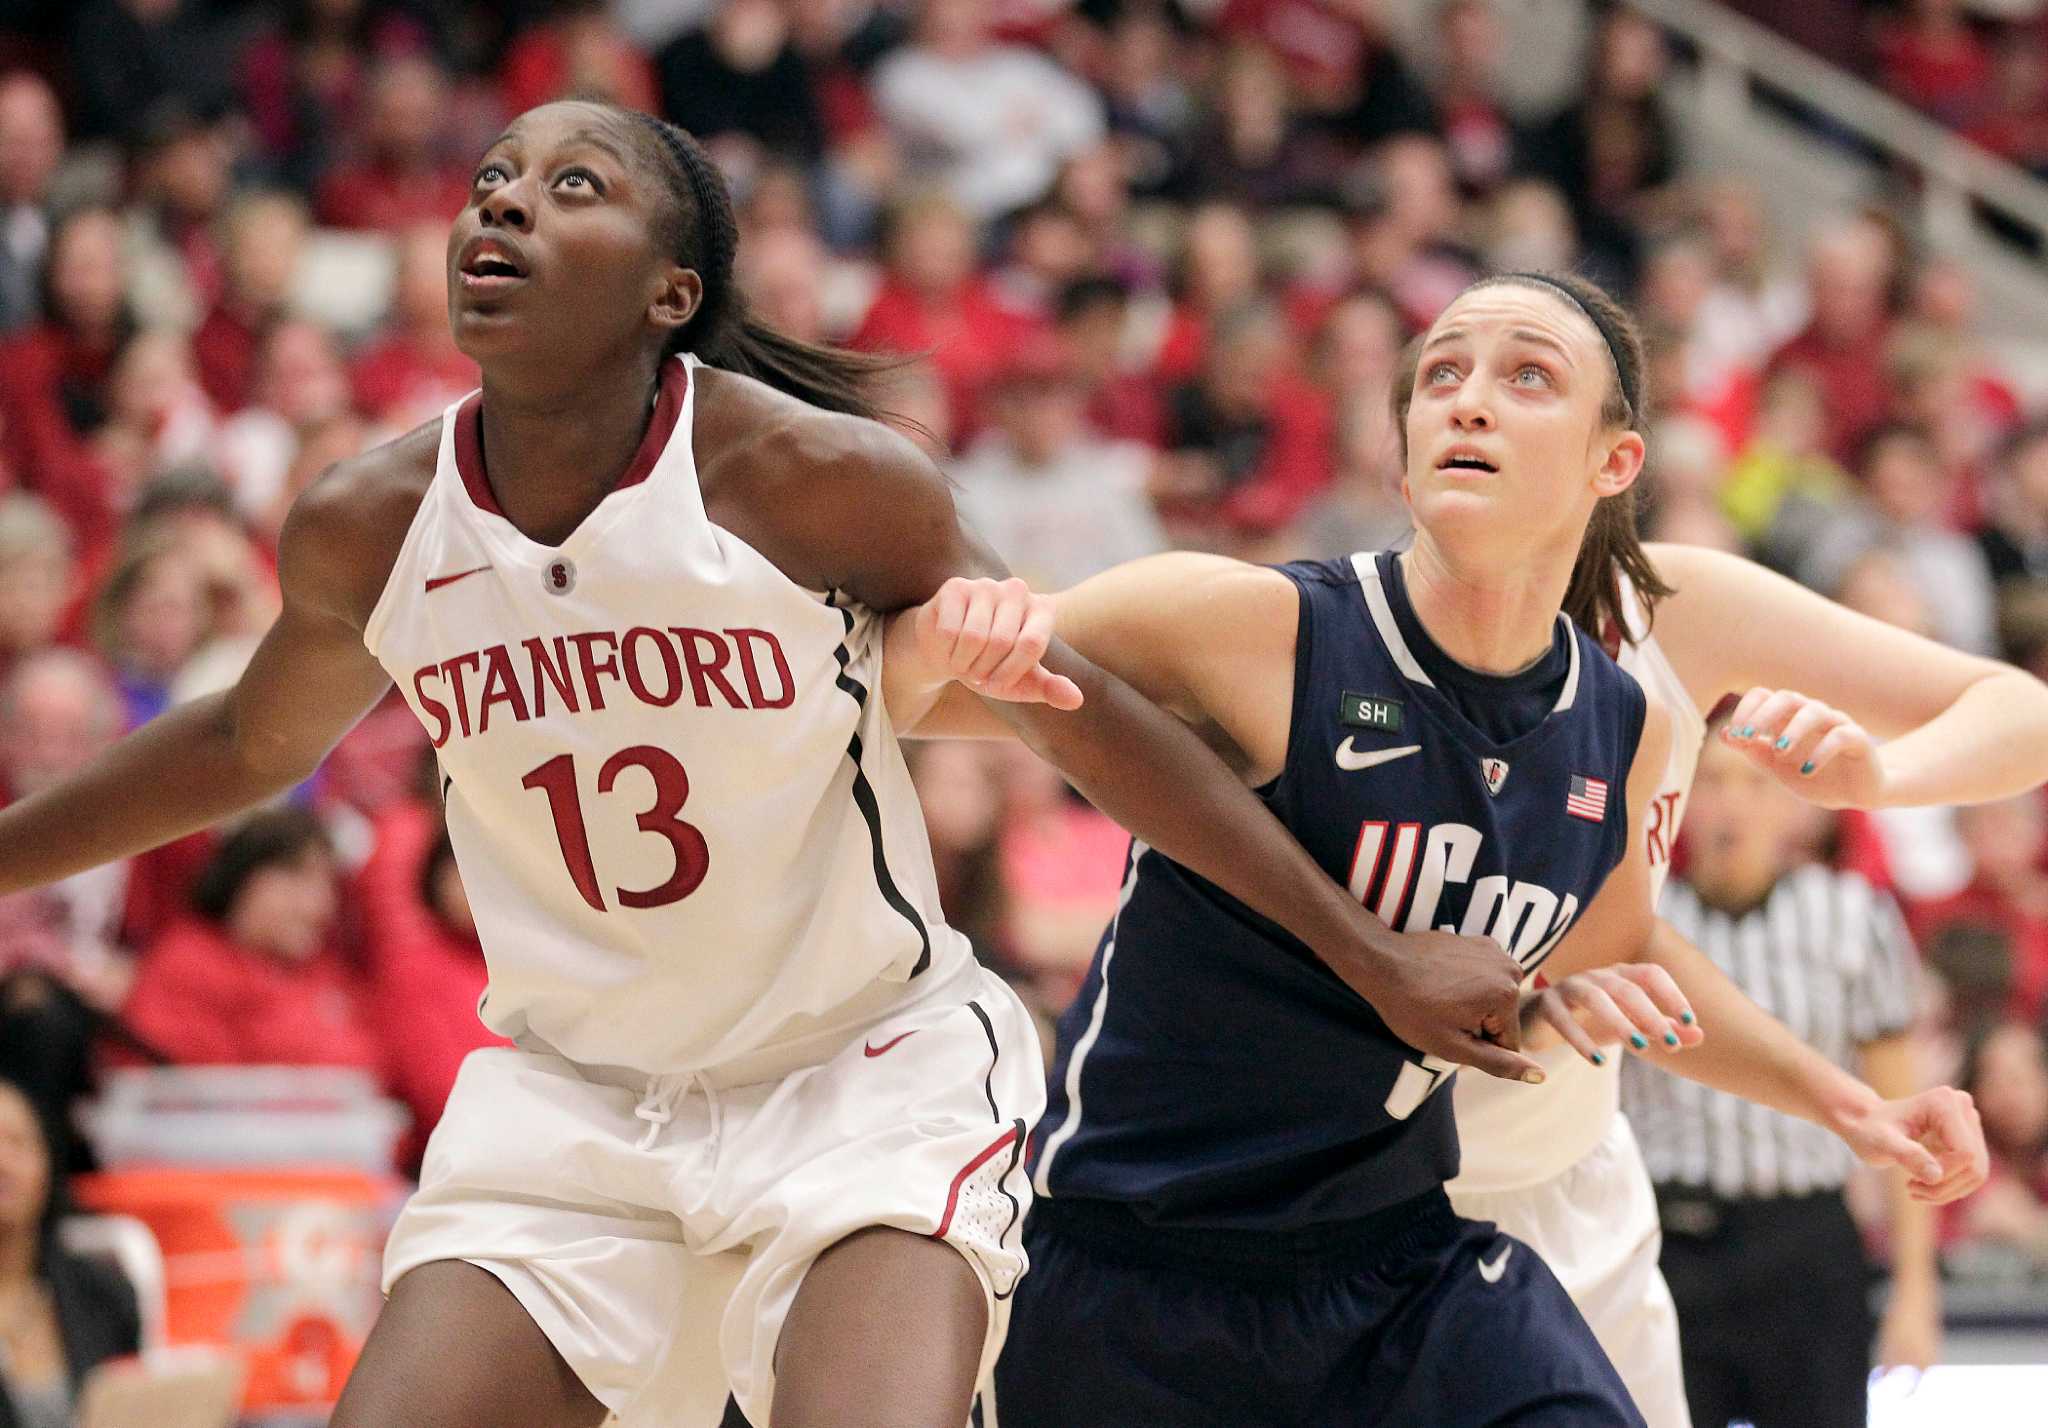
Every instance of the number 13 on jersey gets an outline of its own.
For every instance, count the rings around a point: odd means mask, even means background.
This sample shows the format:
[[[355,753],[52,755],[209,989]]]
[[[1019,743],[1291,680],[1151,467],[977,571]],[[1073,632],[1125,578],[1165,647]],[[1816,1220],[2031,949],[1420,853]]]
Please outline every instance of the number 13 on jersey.
[[[637,745],[620,750],[604,762],[598,772],[597,793],[611,795],[620,775],[631,768],[644,769],[653,781],[654,803],[636,816],[639,829],[667,840],[674,858],[673,872],[659,884],[642,890],[615,888],[614,895],[623,908],[645,909],[677,902],[695,892],[708,871],[710,851],[700,830],[677,817],[689,795],[689,780],[683,767],[675,757],[657,746]],[[546,793],[565,867],[583,900],[596,911],[607,911],[585,825],[574,757],[564,753],[542,763],[526,775],[521,786]]]

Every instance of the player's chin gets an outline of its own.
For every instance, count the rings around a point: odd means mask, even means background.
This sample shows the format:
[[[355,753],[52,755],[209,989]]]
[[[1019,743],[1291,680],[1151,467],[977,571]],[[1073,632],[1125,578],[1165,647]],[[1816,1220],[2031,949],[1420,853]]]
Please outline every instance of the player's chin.
[[[1443,484],[1432,481],[1413,491],[1411,507],[1416,524],[1438,535],[1468,534],[1475,537],[1498,533],[1516,520],[1512,508],[1504,501],[1498,488],[1475,483]]]
[[[547,344],[516,306],[504,304],[458,304],[451,311],[451,328],[457,348],[473,360],[481,362],[494,357],[516,356],[544,350]]]

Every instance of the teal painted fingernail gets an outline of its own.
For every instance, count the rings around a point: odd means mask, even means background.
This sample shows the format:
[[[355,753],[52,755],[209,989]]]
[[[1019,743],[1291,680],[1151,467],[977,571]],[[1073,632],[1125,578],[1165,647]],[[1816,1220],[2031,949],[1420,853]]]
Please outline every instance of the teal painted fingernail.
[[[1789,748],[1790,742],[1789,736],[1781,736],[1776,742],[1775,747],[1781,751]]]
[[[1692,1025],[1696,1018],[1692,1012],[1688,1011],[1681,1014],[1681,1022],[1686,1025]]]
[[[1664,1039],[1668,1046],[1676,1047],[1679,1043],[1679,1039],[1675,1033],[1666,1032]]]
[[[1803,763],[1800,770],[1801,775],[1810,775],[1814,772],[1816,765],[1810,760]]]
[[[1600,1066],[1604,1066],[1605,1062],[1604,1055],[1597,1051],[1592,1054],[1591,1059],[1593,1065]]]
[[[1634,1047],[1639,1050],[1646,1049],[1648,1044],[1645,1038],[1639,1034],[1631,1034],[1631,1042]]]
[[[1755,732],[1754,726],[1745,726],[1738,732],[1738,737],[1746,739],[1752,737]]]

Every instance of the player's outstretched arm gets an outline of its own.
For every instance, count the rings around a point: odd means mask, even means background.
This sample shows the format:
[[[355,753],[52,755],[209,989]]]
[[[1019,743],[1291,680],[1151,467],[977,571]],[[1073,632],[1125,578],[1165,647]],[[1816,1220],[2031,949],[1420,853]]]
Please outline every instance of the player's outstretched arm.
[[[1645,950],[1645,959],[1668,970],[1710,1033],[1698,1047],[1665,1063],[1669,1071],[1825,1127],[1840,1137],[1867,1164],[1900,1166],[1913,1179],[1912,1195],[1939,1204],[1973,1192],[1988,1174],[1988,1154],[1973,1102],[1966,1092],[1941,1087],[1890,1100],[1797,1039],[1788,1028],[1760,1008],[1706,956],[1675,930],[1660,921]]]
[[[2048,686],[2012,666],[1969,655],[1847,609],[1751,562],[1706,549],[1652,544],[1652,561],[1678,594],[1657,609],[1655,631],[1703,711],[1729,690],[1743,696],[1722,737],[1803,798],[1832,808],[1975,802],[2013,796],[2048,781]]]
[[[995,702],[994,709],[1095,804],[1146,843],[1211,880],[1297,935],[1376,1008],[1395,1033],[1421,1051],[1509,1077],[1541,1079],[1540,1067],[1518,1053],[1517,971],[1491,941],[1439,933],[1402,935],[1391,932],[1321,870],[1232,770],[1181,721],[1055,640],[1041,660],[1047,672],[1072,682],[1083,702],[1069,710],[1043,702]],[[924,603],[956,576],[1004,578],[1001,563],[960,527],[945,480],[913,446],[874,424],[826,417],[805,420],[783,439],[787,448],[764,468],[804,471],[803,500],[772,503],[804,569],[879,611],[893,612]]]
[[[1974,1106],[1968,1094],[1944,1087],[1888,1099],[1805,1044],[1758,1006],[1709,958],[1660,918],[1637,951],[1638,966],[1597,966],[1612,945],[1595,950],[1568,937],[1546,968],[1553,984],[1539,995],[1529,1014],[1560,1034],[1589,1060],[1599,1060],[1598,1046],[1627,1040],[1640,1054],[1659,1059],[1663,1069],[1821,1126],[1839,1136],[1866,1163],[1896,1166],[1908,1173],[1912,1198],[1940,1204],[1973,1192],[1988,1174],[1988,1155]]]
[[[1043,658],[1053,637],[1197,729],[1211,729],[1240,756],[1246,781],[1256,786],[1283,765],[1291,713],[1297,595],[1291,582],[1276,572],[1213,554],[1174,552],[1127,562],[1055,595],[1032,593],[1020,581],[953,577],[929,600],[890,617],[883,683],[898,734],[920,737],[1017,738],[1017,730],[990,709],[985,700],[1038,697],[1032,685],[1016,693],[1003,679]]]
[[[360,625],[350,620],[351,591],[361,584],[364,553],[351,514],[336,507],[346,497],[344,484],[312,488],[293,511],[280,541],[283,609],[235,687],[179,707],[129,735],[76,775],[0,811],[0,895],[43,884],[99,864],[127,857],[211,825],[289,788],[310,774],[330,747],[388,687],[388,679],[363,645]]]

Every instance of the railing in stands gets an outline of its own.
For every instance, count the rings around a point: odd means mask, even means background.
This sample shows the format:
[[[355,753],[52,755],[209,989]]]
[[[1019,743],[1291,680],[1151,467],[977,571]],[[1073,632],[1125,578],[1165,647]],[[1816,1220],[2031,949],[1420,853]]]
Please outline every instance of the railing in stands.
[[[2048,184],[1960,138],[1881,90],[1819,59],[1770,30],[1709,0],[1626,0],[1631,7],[1686,41],[1699,56],[1699,101],[1703,118],[1723,126],[1735,125],[1756,102],[1756,83],[1791,99],[1895,162],[1912,175],[1922,232],[1943,247],[1963,241],[1978,232],[1978,211],[1991,209],[2011,228],[2021,229],[2037,250],[2048,250]]]

